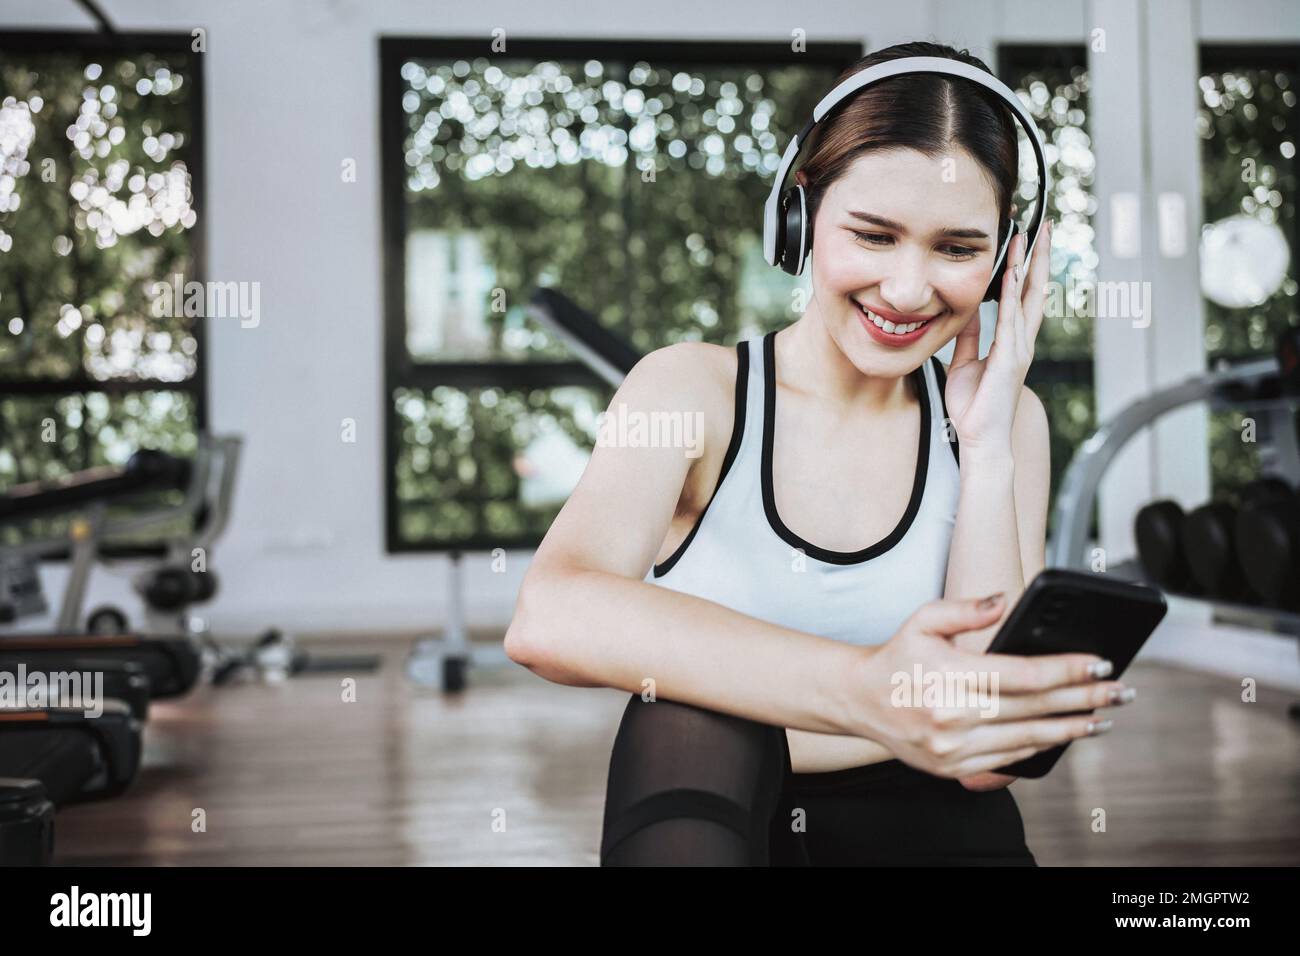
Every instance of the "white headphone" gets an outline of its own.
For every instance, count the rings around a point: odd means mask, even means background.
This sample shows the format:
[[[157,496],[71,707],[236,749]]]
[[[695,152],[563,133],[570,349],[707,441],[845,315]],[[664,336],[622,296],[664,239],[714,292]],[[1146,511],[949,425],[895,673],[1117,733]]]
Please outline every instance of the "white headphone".
[[[789,171],[812,130],[837,104],[865,86],[902,74],[934,73],[970,80],[991,91],[1005,102],[1027,133],[1036,158],[1038,173],[1038,192],[1034,214],[1028,230],[1029,241],[1025,256],[1027,262],[1041,230],[1050,178],[1038,129],[1017,95],[1003,83],[985,71],[964,62],[943,57],[900,57],[862,70],[837,85],[815,107],[812,118],[788,145],[769,196],[764,205],[763,254],[766,261],[792,275],[800,275],[810,246],[811,226],[807,217],[807,197],[803,186],[798,184],[782,191]],[[999,250],[984,301],[999,298],[1005,256],[1012,238],[1020,229],[1011,218],[1006,237]]]

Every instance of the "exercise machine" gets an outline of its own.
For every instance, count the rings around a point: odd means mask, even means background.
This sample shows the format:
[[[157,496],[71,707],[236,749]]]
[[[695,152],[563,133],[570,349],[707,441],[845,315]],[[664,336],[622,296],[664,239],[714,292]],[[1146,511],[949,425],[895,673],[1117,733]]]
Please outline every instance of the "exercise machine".
[[[76,702],[60,702],[59,706],[0,709],[0,777],[40,780],[55,807],[91,798],[107,798],[121,793],[130,785],[140,767],[142,722],[133,715],[127,702],[105,697],[98,703],[103,712],[93,716]]]
[[[49,866],[53,859],[54,833],[54,804],[49,800],[44,784],[35,779],[0,777],[0,866]]]
[[[38,655],[6,654],[0,657],[0,674],[19,694],[0,708],[0,865],[49,865],[53,855],[55,810],[70,803],[115,796],[129,788],[141,764],[143,726],[149,707],[148,682],[142,667],[131,662],[56,654]],[[40,685],[28,686],[32,672],[40,672],[44,680]]]
[[[52,634],[0,634],[0,652],[95,655],[139,663],[148,676],[152,698],[176,697],[192,689],[201,672],[200,638],[205,636],[191,628],[190,606],[213,597],[217,579],[209,566],[211,547],[223,531],[228,518],[241,441],[236,436],[201,436],[195,458],[185,459],[152,450],[137,450],[123,468],[97,468],[75,473],[57,481],[22,484],[0,496],[0,526],[18,527],[22,543],[0,547],[0,620],[8,623],[49,610],[39,579],[39,562],[67,555],[68,575]],[[100,607],[83,619],[85,596],[91,574],[98,565],[113,566],[103,557],[110,541],[150,534],[159,531],[158,554],[148,558],[132,583],[145,602],[146,620],[143,630],[129,633],[127,614],[116,607]],[[30,521],[53,516],[68,516],[65,533],[32,533]],[[121,513],[121,508],[158,492],[177,492],[180,500]]]
[[[67,534],[35,537],[0,551],[0,621],[47,611],[35,569],[40,561],[68,554],[69,574],[54,626],[62,633],[120,634],[130,630],[126,612],[112,606],[97,608],[83,619],[85,596],[90,577],[96,566],[113,567],[104,556],[109,541],[159,534],[150,541],[163,553],[144,562],[132,585],[145,602],[146,621],[141,631],[154,634],[183,633],[189,624],[184,615],[190,606],[213,598],[218,584],[210,567],[211,549],[228,522],[242,441],[239,437],[202,435],[192,460],[145,448],[134,453],[123,468],[97,468],[74,473],[59,481],[22,484],[0,496],[0,525],[20,525],[40,516],[71,515]],[[109,510],[158,491],[181,492],[181,501],[115,516]]]

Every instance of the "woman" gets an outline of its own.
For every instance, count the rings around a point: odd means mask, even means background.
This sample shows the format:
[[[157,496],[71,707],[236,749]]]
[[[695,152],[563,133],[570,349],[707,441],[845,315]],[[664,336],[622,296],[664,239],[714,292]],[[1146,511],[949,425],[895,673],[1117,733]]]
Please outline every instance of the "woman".
[[[578,486],[552,525],[525,579],[506,642],[511,658],[556,682],[632,690],[611,755],[601,854],[604,865],[1035,864],[1003,767],[1039,751],[1110,727],[1091,716],[1051,716],[1123,703],[1132,696],[1096,656],[1073,654],[1027,660],[983,653],[1003,616],[1043,565],[1049,475],[1048,428],[1042,405],[1023,383],[1042,316],[1050,230],[1026,265],[1022,236],[1008,250],[993,348],[978,360],[979,310],[1011,212],[1017,165],[1016,129],[1004,105],[967,80],[910,73],[867,86],[816,126],[797,177],[809,195],[813,296],[801,317],[785,329],[726,348],[685,342],[646,355],[621,386],[610,409],[702,415],[704,441],[694,449],[598,444]],[[898,707],[899,675],[992,672],[999,678],[996,715],[946,700]],[[842,76],[897,57],[941,56],[988,68],[968,53],[916,42],[869,55]],[[955,337],[952,366],[946,370],[933,354]]]

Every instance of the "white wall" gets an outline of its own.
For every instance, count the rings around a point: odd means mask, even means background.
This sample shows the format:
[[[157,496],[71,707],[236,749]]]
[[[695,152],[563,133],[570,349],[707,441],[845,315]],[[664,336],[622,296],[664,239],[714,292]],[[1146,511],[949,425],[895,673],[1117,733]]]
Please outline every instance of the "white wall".
[[[206,75],[207,203],[208,279],[261,283],[261,324],[246,330],[233,320],[211,322],[208,355],[212,427],[247,438],[233,524],[214,558],[224,589],[208,614],[215,628],[239,631],[273,623],[292,628],[337,630],[436,627],[444,615],[447,560],[438,556],[388,557],[383,546],[381,213],[379,163],[378,36],[489,36],[499,26],[515,37],[784,39],[800,28],[813,40],[861,39],[871,48],[911,39],[933,39],[965,46],[991,62],[997,41],[1081,42],[1105,5],[1077,1],[931,0],[909,3],[838,0],[793,8],[777,0],[637,4],[496,2],[476,4],[323,0],[201,2],[194,0],[100,0],[119,30],[188,32],[198,25],[207,29]],[[467,612],[472,625],[503,626],[508,621],[528,554],[511,554],[505,574],[491,574],[486,556],[467,557]],[[0,29],[90,29],[93,25],[71,0],[0,0]],[[1260,40],[1286,31],[1286,3],[1260,0],[1249,19],[1208,15],[1218,30],[1251,28]],[[116,598],[125,589],[101,574],[92,587],[90,603]],[[340,442],[340,421],[348,417],[359,424],[356,444]],[[358,182],[342,183],[339,166],[346,157],[357,160]],[[1182,448],[1179,462],[1159,474],[1176,474],[1203,450]],[[57,568],[47,578],[56,595],[62,575]],[[1161,382],[1177,371],[1161,367]]]

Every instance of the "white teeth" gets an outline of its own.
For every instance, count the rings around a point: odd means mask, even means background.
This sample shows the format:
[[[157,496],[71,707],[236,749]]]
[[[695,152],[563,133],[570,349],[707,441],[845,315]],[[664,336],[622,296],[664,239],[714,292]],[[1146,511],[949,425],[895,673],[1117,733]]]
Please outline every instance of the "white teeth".
[[[860,306],[869,319],[878,327],[891,334],[907,334],[919,328],[925,322],[916,322],[903,325],[898,325],[890,321],[883,319],[868,309]]]

